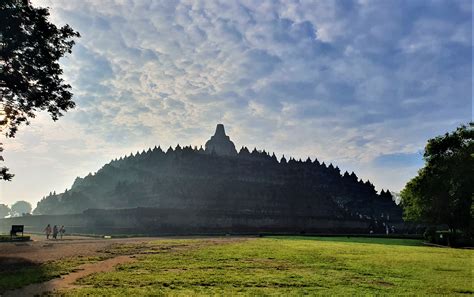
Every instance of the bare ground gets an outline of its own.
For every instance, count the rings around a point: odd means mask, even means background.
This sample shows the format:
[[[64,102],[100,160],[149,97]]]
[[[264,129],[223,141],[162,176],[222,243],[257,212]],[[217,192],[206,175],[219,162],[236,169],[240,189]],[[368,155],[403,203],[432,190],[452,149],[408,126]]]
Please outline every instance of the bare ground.
[[[16,265],[20,265],[23,263],[30,263],[39,264],[54,260],[76,256],[99,256],[104,254],[101,251],[114,244],[125,243],[134,243],[139,244],[157,240],[163,238],[144,237],[146,238],[130,238],[108,239],[85,237],[71,237],[61,240],[50,240],[46,241],[43,237],[33,236],[33,241],[28,242],[6,243],[0,243],[0,270],[4,269],[9,266]]]

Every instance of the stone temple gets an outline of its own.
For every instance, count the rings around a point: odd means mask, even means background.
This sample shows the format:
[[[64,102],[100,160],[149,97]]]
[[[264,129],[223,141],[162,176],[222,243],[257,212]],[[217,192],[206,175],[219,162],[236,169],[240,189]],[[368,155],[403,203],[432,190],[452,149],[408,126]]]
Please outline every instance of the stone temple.
[[[337,166],[314,159],[277,158],[275,154],[254,148],[250,150],[244,146],[237,152],[234,144],[225,133],[224,125],[218,124],[213,135],[205,144],[205,149],[179,145],[164,150],[159,146],[112,160],[93,174],[77,178],[68,190],[61,193],[52,193],[39,202],[32,216],[7,219],[0,219],[0,232],[9,228],[13,224],[27,225],[26,232],[41,232],[46,224],[64,225],[71,232],[78,233],[115,234],[175,234],[278,233],[283,234],[352,233],[384,233],[392,229],[408,233],[412,227],[402,221],[402,210],[394,201],[389,191],[377,192],[372,182],[360,180],[355,173],[341,172]]]
[[[206,153],[210,153],[214,152],[219,155],[228,156],[233,156],[237,155],[237,151],[236,151],[234,143],[230,139],[225,133],[224,124],[218,124],[216,128],[215,134],[211,138],[211,139],[207,141],[205,145],[205,149]]]

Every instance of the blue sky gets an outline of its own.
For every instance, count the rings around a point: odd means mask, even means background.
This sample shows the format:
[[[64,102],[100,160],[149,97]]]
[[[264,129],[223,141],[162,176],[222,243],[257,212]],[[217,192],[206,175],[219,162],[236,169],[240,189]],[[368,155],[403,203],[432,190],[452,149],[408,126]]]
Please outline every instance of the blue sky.
[[[427,139],[446,132],[472,119],[472,5],[470,0],[434,1],[423,0],[397,1],[150,1],[119,0],[115,1],[34,0],[32,4],[51,7],[51,20],[58,25],[68,23],[82,34],[69,57],[63,59],[64,77],[73,87],[77,108],[54,123],[45,115],[38,116],[30,126],[22,128],[15,139],[6,140],[5,160],[16,176],[13,182],[0,184],[0,203],[10,203],[21,199],[35,202],[54,189],[60,192],[70,187],[75,177],[94,172],[111,159],[156,145],[201,145],[211,136],[217,123],[224,123],[228,134],[238,147],[244,145],[299,158],[313,157],[336,164],[343,170],[355,171],[364,180],[369,179],[380,189],[400,190],[422,165],[422,151]]]

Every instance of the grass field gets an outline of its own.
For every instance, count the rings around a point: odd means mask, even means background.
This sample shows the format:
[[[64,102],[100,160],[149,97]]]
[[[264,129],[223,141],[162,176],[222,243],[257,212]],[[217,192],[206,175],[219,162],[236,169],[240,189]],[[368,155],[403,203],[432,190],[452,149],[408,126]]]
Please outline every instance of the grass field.
[[[91,263],[103,260],[101,257],[75,257],[75,258],[52,261],[42,265],[28,264],[16,265],[15,269],[11,271],[11,267],[0,267],[0,294],[5,291],[22,287],[29,284],[43,282],[71,272],[75,270],[77,266],[86,263]]]
[[[257,295],[287,294],[291,295],[312,294],[330,295],[379,294],[454,295],[474,294],[472,276],[474,251],[470,250],[424,247],[416,240],[348,238],[271,237],[221,243],[206,244],[201,240],[171,240],[154,242],[145,252],[138,256],[138,262],[119,266],[115,271],[91,275],[79,281],[83,288],[62,292],[67,295],[87,294],[102,295],[154,295],[161,294],[184,295],[234,294]],[[127,246],[117,246],[112,253],[131,253],[139,247]],[[170,248],[185,244],[188,248],[176,249]]]

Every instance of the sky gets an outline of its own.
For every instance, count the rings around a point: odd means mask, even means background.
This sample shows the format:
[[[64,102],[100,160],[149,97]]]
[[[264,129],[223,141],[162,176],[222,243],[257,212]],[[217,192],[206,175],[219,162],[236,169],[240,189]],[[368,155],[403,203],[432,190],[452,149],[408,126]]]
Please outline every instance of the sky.
[[[297,158],[313,158],[339,166],[342,171],[353,171],[364,180],[370,179],[378,189],[401,190],[423,165],[422,154],[427,140],[472,120],[472,52],[472,4],[470,0],[431,1],[427,0],[291,1],[226,1],[32,0],[33,5],[50,7],[51,21],[59,26],[68,24],[81,33],[71,54],[61,60],[65,80],[71,85],[77,107],[55,123],[45,114],[40,114],[27,126],[22,126],[14,139],[5,139],[5,164],[16,175],[12,182],[0,182],[0,203],[11,204],[20,199],[34,204],[51,191],[61,192],[70,187],[76,177],[95,172],[112,159],[154,146],[203,145],[214,132],[217,123],[224,123],[227,133],[239,149],[243,145]]]

